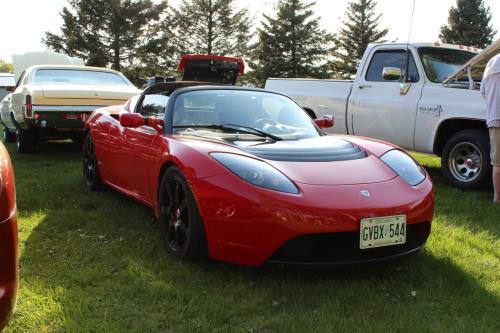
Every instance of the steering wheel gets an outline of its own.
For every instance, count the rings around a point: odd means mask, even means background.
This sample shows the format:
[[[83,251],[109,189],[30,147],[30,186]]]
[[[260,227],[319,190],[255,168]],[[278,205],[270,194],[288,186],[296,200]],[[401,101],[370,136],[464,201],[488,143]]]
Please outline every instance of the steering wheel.
[[[267,126],[275,126],[279,124],[273,120],[269,118],[260,118],[255,121],[254,121],[252,125],[253,127],[264,128]]]

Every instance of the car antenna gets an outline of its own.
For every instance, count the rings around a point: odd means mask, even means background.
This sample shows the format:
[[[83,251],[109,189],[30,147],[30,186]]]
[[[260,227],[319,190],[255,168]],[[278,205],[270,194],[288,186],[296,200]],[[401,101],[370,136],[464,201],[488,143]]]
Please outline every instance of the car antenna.
[[[409,61],[410,59],[409,42],[412,29],[415,5],[416,0],[413,0],[413,3],[411,15],[409,30],[407,39],[406,48],[406,58],[404,71],[403,80],[403,84],[409,82]],[[403,92],[403,88],[402,86],[402,90]]]

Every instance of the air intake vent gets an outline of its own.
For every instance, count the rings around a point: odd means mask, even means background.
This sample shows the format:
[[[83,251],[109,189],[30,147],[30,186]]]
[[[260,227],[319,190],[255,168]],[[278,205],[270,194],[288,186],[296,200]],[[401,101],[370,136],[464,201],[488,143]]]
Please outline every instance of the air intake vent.
[[[336,140],[328,145],[322,145],[318,147],[293,144],[288,144],[287,141],[280,141],[274,144],[268,145],[262,145],[246,147],[244,149],[248,152],[264,159],[279,161],[304,162],[323,162],[342,161],[360,159],[366,157],[366,153],[359,148],[344,140]]]

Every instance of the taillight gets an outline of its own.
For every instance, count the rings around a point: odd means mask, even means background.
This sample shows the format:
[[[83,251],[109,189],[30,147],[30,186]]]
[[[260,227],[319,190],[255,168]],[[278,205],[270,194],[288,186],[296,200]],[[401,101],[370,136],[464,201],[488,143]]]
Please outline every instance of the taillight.
[[[33,116],[32,111],[32,104],[31,95],[27,95],[26,98],[26,103],[25,107],[26,113],[26,117],[32,118],[31,117]]]

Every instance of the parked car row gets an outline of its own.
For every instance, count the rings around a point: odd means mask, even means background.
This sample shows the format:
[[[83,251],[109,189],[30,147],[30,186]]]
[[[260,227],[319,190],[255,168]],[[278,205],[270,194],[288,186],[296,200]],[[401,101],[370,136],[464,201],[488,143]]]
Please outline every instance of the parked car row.
[[[112,70],[80,66],[74,58],[59,58],[55,64],[34,65],[24,58],[18,58],[25,69],[19,74],[15,90],[2,101],[1,117],[5,141],[16,140],[18,152],[33,152],[38,141],[64,138],[83,142],[83,181],[87,190],[96,191],[106,186],[151,207],[159,225],[159,232],[168,253],[185,261],[206,258],[256,267],[267,263],[322,265],[368,262],[393,258],[415,252],[424,246],[431,232],[435,200],[433,185],[428,173],[404,150],[396,146],[444,155],[451,180],[463,188],[481,183],[488,166],[482,134],[481,106],[474,90],[464,90],[460,75],[443,87],[439,82],[475,55],[451,46],[384,44],[370,47],[366,52],[355,81],[283,80],[269,79],[265,89],[235,87],[236,77],[245,70],[241,59],[213,56],[192,55],[181,58],[182,81],[160,77],[152,78],[142,93],[120,73]],[[0,330],[13,311],[18,277],[16,207],[12,166],[3,145],[0,149],[0,186]],[[469,87],[476,86],[473,71],[469,70]],[[399,86],[393,84],[402,74],[405,82]]]

